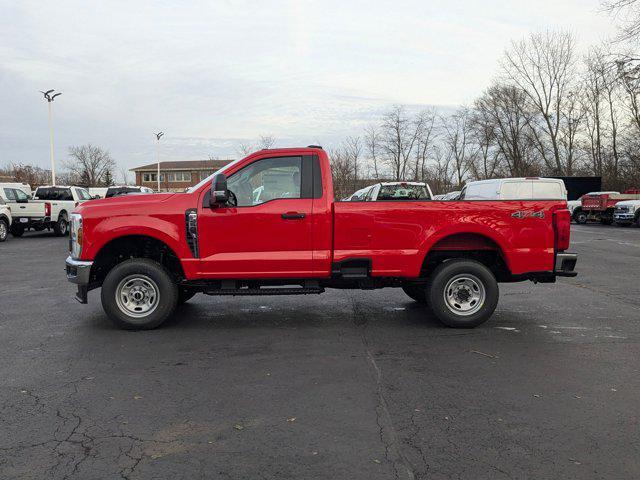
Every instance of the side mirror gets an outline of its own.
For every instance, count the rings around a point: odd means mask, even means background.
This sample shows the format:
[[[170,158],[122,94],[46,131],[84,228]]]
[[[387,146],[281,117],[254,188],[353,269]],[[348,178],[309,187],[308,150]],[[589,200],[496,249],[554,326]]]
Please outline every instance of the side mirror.
[[[214,176],[212,180],[211,191],[210,200],[209,198],[210,207],[214,208],[226,203],[229,198],[229,193],[227,187],[227,178],[223,173],[219,173]]]

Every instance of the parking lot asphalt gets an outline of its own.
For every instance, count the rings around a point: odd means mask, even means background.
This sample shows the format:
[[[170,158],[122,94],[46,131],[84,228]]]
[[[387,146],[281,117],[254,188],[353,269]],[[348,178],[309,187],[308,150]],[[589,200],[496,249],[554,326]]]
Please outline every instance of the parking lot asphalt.
[[[572,227],[572,251],[579,253],[578,277],[544,285],[525,283],[501,285],[501,299],[493,319],[475,330],[449,330],[397,289],[370,291],[331,291],[315,297],[195,297],[165,326],[155,331],[131,332],[114,329],[101,310],[98,291],[90,292],[89,305],[78,305],[63,270],[68,240],[40,233],[0,243],[0,479],[210,479],[364,479],[640,478],[640,229],[589,225]]]

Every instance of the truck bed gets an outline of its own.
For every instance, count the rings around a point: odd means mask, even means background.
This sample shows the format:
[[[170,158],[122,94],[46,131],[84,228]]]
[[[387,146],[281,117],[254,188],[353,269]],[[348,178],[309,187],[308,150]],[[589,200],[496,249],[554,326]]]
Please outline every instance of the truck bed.
[[[442,202],[438,201],[422,202],[338,202],[334,204],[334,221],[333,262],[338,263],[351,259],[362,258],[371,259],[371,276],[419,277],[424,258],[428,251],[453,249],[484,250],[498,250],[513,276],[531,272],[553,271],[555,258],[553,216],[554,210],[566,208],[566,202],[555,200],[545,201],[472,201]]]

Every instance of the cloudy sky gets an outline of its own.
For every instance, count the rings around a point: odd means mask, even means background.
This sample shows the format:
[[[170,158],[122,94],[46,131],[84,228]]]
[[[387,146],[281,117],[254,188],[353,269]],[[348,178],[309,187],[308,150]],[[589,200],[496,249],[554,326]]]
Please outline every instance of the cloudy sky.
[[[307,1],[303,0],[257,1],[188,0],[178,1],[111,0],[107,2],[0,0],[0,166],[14,161],[49,166],[46,104],[38,90],[54,88],[64,93],[53,103],[57,160],[66,158],[68,146],[90,142],[108,149],[120,165],[130,167],[154,161],[153,131],[164,130],[162,157],[169,160],[206,158],[210,155],[235,157],[237,144],[264,134],[274,134],[280,147],[321,142],[327,146],[375,121],[390,104],[453,106],[470,102],[485,88],[497,71],[497,61],[511,40],[547,28],[566,28],[574,32],[581,50],[614,34],[612,20],[599,10],[599,0],[527,0]]]

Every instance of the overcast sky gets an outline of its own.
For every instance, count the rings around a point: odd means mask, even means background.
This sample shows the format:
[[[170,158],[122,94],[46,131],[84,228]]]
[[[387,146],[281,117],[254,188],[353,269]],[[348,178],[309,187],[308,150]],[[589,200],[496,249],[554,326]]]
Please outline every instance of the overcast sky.
[[[38,91],[54,88],[64,93],[53,103],[56,160],[64,160],[69,146],[90,142],[108,149],[120,165],[130,167],[154,161],[154,131],[165,130],[161,155],[167,160],[206,158],[210,155],[235,158],[237,143],[266,133],[276,136],[280,147],[320,142],[328,145],[374,121],[391,104],[454,106],[471,102],[485,88],[497,71],[497,61],[511,40],[548,28],[570,28],[582,50],[613,35],[612,20],[599,10],[599,0],[532,0],[302,1],[244,1],[198,0],[172,1],[111,0],[107,2],[0,0],[0,165],[19,161],[49,167],[49,153],[46,105]]]

